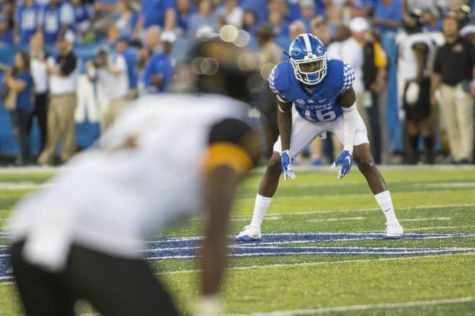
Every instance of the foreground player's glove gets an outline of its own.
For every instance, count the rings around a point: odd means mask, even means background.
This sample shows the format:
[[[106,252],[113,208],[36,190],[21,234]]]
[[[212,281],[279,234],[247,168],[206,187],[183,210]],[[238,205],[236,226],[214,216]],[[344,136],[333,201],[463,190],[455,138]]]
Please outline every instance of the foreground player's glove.
[[[351,168],[353,159],[352,156],[349,151],[345,150],[342,151],[342,152],[332,165],[332,168],[334,168],[341,164],[341,169],[340,167],[338,178],[339,180],[349,173]]]
[[[292,168],[292,163],[289,150],[286,150],[281,153],[281,164],[284,176],[284,180],[287,181],[287,178],[294,179],[296,178],[296,176],[293,171]]]
[[[203,296],[199,297],[195,304],[193,309],[192,316],[218,316],[223,315],[222,310],[221,304],[217,295],[209,295],[207,296]]]

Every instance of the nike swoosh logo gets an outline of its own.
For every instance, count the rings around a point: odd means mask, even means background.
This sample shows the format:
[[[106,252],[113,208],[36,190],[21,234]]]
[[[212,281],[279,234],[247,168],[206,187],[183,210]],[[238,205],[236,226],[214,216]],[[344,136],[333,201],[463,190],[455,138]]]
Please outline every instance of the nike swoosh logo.
[[[349,161],[348,162],[350,165],[351,163],[351,158],[348,156],[344,159]]]

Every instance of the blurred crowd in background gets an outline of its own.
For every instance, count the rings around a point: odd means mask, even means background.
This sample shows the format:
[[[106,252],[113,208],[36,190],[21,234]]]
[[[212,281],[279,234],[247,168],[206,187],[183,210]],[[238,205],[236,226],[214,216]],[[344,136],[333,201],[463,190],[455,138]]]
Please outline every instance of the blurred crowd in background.
[[[291,41],[304,32],[314,33],[327,47],[327,57],[342,59],[356,70],[355,88],[358,108],[364,119],[369,133],[373,155],[377,163],[473,163],[475,76],[474,24],[475,0],[94,0],[1,0],[0,5],[0,69],[4,75],[2,93],[4,120],[0,111],[0,157],[11,154],[8,137],[17,139],[16,163],[50,165],[67,161],[80,148],[88,147],[78,140],[77,122],[98,122],[103,133],[126,104],[139,96],[180,89],[171,83],[181,55],[192,40],[219,37],[240,46],[249,46],[261,65],[263,83],[274,65],[288,58],[285,54]],[[266,128],[266,140],[269,145],[276,139],[275,100],[269,89],[263,88],[253,99],[253,105],[260,110],[260,121]],[[331,137],[316,140],[303,156],[315,165],[329,164],[340,147]],[[425,34],[429,40],[421,70],[416,57],[413,64],[404,57],[405,45],[412,32]],[[414,91],[420,96],[418,103],[430,104],[429,109],[413,112],[405,95]],[[32,129],[37,129],[37,145],[30,144]],[[10,135],[5,127],[7,115],[11,129]],[[99,132],[90,137],[97,138]]]

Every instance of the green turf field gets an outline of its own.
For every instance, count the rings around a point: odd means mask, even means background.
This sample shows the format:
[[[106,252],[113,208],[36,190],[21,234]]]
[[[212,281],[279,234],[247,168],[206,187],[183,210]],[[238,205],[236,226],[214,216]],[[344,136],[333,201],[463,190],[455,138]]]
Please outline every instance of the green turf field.
[[[303,254],[283,256],[250,256],[230,259],[228,272],[224,281],[222,295],[226,314],[283,315],[475,315],[475,238],[437,238],[445,234],[475,233],[475,168],[464,167],[460,168],[409,169],[401,167],[381,170],[390,188],[397,214],[407,233],[412,235],[436,233],[433,238],[390,240],[377,239],[335,240],[308,242],[303,245],[298,242],[284,243],[280,247],[320,247],[344,249],[416,249],[460,249],[449,253],[418,253],[402,255],[374,254]],[[297,179],[281,184],[262,226],[263,233],[334,233],[336,237],[341,233],[383,233],[385,220],[362,176],[355,168],[344,180],[338,181],[336,172],[324,168],[311,171],[297,170]],[[168,259],[151,261],[159,277],[168,285],[181,309],[187,311],[197,294],[196,281],[196,261],[192,259]],[[4,225],[12,207],[24,195],[39,188],[52,174],[48,172],[5,171],[0,169],[0,227]],[[245,182],[236,201],[231,222],[231,233],[236,234],[245,225],[249,223],[255,195],[261,174],[257,172]],[[2,282],[0,286],[0,315],[20,315],[18,301],[12,282]],[[201,233],[200,219],[194,219],[169,231],[166,236],[195,236]]]

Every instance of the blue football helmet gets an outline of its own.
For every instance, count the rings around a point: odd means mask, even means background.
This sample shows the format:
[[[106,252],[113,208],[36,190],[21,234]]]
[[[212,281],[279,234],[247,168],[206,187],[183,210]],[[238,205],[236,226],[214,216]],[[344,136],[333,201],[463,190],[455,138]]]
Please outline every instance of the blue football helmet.
[[[326,51],[322,42],[315,36],[309,33],[305,33],[300,35],[294,39],[289,48],[289,60],[292,65],[296,79],[307,85],[315,85],[322,81],[327,72],[327,66]]]

